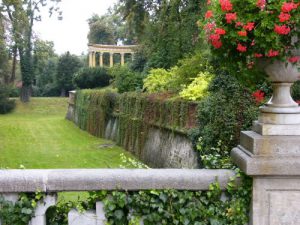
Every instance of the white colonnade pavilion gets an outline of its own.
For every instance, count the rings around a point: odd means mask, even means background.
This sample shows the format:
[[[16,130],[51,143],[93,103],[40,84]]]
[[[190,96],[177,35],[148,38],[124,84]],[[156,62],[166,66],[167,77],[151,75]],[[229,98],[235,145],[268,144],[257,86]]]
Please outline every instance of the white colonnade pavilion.
[[[125,65],[125,54],[129,54],[131,55],[131,59],[133,59],[136,46],[137,45],[125,45],[123,46],[111,45],[91,44],[90,43],[88,47],[89,53],[89,65],[90,67],[94,67],[98,66],[103,67],[104,65],[104,54],[107,53],[109,54],[109,65],[111,68],[114,64],[114,55],[116,54],[120,54],[121,58],[120,63],[121,61],[121,65]],[[96,61],[100,60],[99,61],[99,62]]]

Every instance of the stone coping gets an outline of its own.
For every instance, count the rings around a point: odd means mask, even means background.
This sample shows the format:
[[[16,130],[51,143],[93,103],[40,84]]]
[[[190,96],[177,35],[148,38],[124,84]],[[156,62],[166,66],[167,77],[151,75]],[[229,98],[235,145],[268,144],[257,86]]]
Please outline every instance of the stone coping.
[[[34,192],[37,191],[45,192],[74,191],[116,190],[144,190],[155,189],[159,190],[164,189],[189,190],[208,190],[210,184],[216,181],[220,183],[221,189],[224,190],[231,177],[235,177],[235,172],[231,170],[183,169],[59,169],[43,170],[38,169],[34,170],[0,170],[0,193]]]

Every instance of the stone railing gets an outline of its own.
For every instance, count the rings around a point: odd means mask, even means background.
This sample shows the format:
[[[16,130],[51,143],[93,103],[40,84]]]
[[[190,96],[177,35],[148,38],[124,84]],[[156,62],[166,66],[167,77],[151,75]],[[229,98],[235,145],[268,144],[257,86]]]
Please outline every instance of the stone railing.
[[[72,169],[68,170],[0,170],[0,194],[7,200],[13,202],[17,201],[19,193],[40,191],[46,194],[46,197],[37,205],[34,216],[29,225],[46,225],[46,212],[48,208],[56,204],[56,197],[58,192],[81,191],[114,190],[122,190],[131,191],[156,189],[157,190],[169,189],[182,190],[208,190],[210,184],[218,181],[222,190],[224,190],[231,177],[235,175],[234,171],[228,170],[203,170],[173,169]],[[74,209],[69,212],[68,217],[68,221],[69,225],[82,225],[86,224],[93,225],[104,225],[106,221],[104,210],[104,206],[102,202],[96,202],[96,210],[89,210],[81,214]]]

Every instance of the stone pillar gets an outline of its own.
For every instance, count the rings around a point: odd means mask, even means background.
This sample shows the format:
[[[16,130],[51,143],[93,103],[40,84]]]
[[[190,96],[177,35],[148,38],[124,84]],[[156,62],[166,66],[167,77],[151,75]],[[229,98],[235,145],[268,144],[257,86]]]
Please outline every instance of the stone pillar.
[[[96,52],[93,52],[92,63],[92,67],[96,67]]]
[[[110,53],[110,67],[113,67],[114,64],[113,59],[113,53]]]
[[[132,61],[134,61],[135,57],[135,55],[136,54],[132,53],[131,54]]]
[[[252,202],[250,220],[250,225],[283,225],[287,224],[292,225],[300,224],[300,125],[299,121],[300,117],[299,113],[286,114],[266,113],[262,112],[258,122],[254,122],[253,131],[246,131],[241,133],[240,145],[232,150],[232,157],[235,163],[248,175],[253,177],[253,187]]]
[[[125,64],[125,53],[121,53],[121,66],[124,66]]]
[[[89,52],[89,67],[92,67],[93,65],[93,61],[92,63],[93,57],[93,52]]]
[[[100,54],[99,61],[100,68],[101,67],[103,67],[103,53],[102,52],[98,53]]]

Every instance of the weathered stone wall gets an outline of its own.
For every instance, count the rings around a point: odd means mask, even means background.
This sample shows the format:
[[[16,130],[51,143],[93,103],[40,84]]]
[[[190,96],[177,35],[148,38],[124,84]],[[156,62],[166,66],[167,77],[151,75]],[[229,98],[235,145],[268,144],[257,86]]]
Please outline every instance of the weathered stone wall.
[[[118,104],[115,108],[105,119],[97,118],[97,128],[90,125],[86,120],[82,121],[83,116],[90,119],[91,116],[87,116],[89,110],[95,112],[91,112],[92,116],[97,117],[103,112],[103,110],[86,107],[82,107],[78,105],[70,103],[67,118],[75,123],[81,128],[89,132],[94,135],[114,141],[136,156],[152,168],[199,168],[198,157],[197,153],[194,151],[191,140],[187,137],[187,132],[182,132],[182,127],[191,126],[193,119],[188,117],[180,120],[176,118],[176,114],[172,115],[165,119],[163,128],[158,126],[154,117],[149,118],[145,115],[141,118],[142,111],[140,113],[133,107],[130,110],[130,105],[135,106],[136,102],[129,98],[127,100],[133,102],[127,105],[125,110],[124,104]],[[176,124],[182,124],[182,126],[172,127],[168,127],[171,121],[176,120],[180,121]],[[186,111],[192,111],[188,105]],[[101,108],[101,104],[99,104],[98,108]],[[182,108],[182,105],[177,108]],[[136,112],[131,112],[135,110]],[[157,112],[152,113],[157,114]]]

